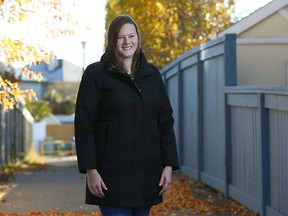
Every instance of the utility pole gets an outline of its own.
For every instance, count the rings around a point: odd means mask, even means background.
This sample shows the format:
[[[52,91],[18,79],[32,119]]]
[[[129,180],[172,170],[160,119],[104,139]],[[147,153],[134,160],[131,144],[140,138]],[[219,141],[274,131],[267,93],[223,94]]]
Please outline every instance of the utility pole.
[[[85,67],[85,51],[86,41],[82,41],[81,44],[82,44],[83,52],[83,62],[82,73],[84,73]]]

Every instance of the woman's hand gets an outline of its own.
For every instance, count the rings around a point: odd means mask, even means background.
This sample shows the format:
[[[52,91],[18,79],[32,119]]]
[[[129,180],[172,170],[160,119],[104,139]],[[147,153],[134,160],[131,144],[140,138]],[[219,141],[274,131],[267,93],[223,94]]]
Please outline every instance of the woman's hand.
[[[106,190],[108,190],[102,178],[96,169],[90,169],[86,171],[88,188],[89,188],[90,192],[94,195],[100,198],[104,198],[105,196],[103,189]]]
[[[163,195],[168,189],[172,180],[172,168],[171,166],[167,166],[163,169],[161,177],[159,184],[159,186],[162,186],[162,190],[160,191],[159,196]]]

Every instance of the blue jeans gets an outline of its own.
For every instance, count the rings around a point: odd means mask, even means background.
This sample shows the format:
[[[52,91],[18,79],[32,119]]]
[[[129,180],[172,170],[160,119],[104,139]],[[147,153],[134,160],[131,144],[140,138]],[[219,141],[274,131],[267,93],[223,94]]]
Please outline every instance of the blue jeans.
[[[139,208],[119,208],[113,207],[99,206],[102,216],[149,216],[149,214],[151,207]]]

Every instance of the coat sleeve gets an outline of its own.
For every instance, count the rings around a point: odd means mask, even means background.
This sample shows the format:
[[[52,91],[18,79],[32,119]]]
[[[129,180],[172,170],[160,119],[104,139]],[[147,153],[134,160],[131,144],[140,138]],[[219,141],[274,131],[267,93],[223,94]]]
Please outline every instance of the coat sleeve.
[[[95,121],[97,113],[97,106],[100,99],[100,80],[96,78],[96,73],[99,74],[95,65],[89,65],[86,69],[82,77],[79,88],[76,102],[75,117],[74,122],[76,147],[79,171],[85,174],[87,169],[92,169],[97,168],[96,149],[94,139],[94,129]]]
[[[162,161],[163,167],[168,166],[172,166],[173,170],[175,170],[179,168],[178,159],[177,148],[175,136],[173,127],[174,125],[173,111],[163,82],[159,72],[160,91],[159,89],[159,100],[158,121],[158,125],[160,132],[160,140],[162,157]]]

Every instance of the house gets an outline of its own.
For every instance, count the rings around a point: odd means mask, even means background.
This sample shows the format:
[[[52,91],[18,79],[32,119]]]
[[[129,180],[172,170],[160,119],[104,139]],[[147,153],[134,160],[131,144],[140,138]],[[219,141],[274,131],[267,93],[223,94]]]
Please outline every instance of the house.
[[[81,67],[77,66],[70,62],[66,61],[62,59],[57,59],[57,58],[53,60],[48,64],[46,62],[42,62],[36,65],[30,66],[32,67],[27,66],[28,69],[35,72],[41,72],[43,77],[43,78],[42,82],[38,82],[38,81],[34,79],[30,79],[27,75],[23,75],[20,80],[19,85],[21,89],[33,89],[36,93],[38,99],[42,99],[43,95],[47,90],[48,85],[57,81],[72,82],[80,82],[82,74],[83,71]]]
[[[218,34],[217,37],[221,37],[225,34],[234,33],[237,35],[237,85],[288,85],[288,0],[274,0],[238,22]]]
[[[37,98],[41,100],[46,92],[48,88],[49,84],[59,81],[70,83],[79,83],[83,72],[82,68],[62,59],[58,59],[56,58],[48,64],[44,62],[26,68],[35,72],[41,72],[43,77],[42,83],[34,79],[30,79],[27,75],[22,75],[20,79],[19,86],[22,89],[33,89],[36,93]],[[56,116],[51,114],[39,122],[36,122],[33,127],[33,137],[35,149],[40,152],[41,150],[41,143],[48,140],[70,140],[74,135],[74,127],[73,123],[74,119],[74,115],[62,115]]]
[[[34,147],[36,151],[40,152],[41,150],[41,144],[45,141],[50,140],[48,141],[58,140],[69,141],[73,142],[74,132],[74,114],[70,115],[56,115],[50,114],[39,122],[34,123],[33,128],[33,133]]]
[[[74,114],[68,115],[64,115],[56,114],[58,115],[54,115],[59,121],[61,124],[74,124]]]

